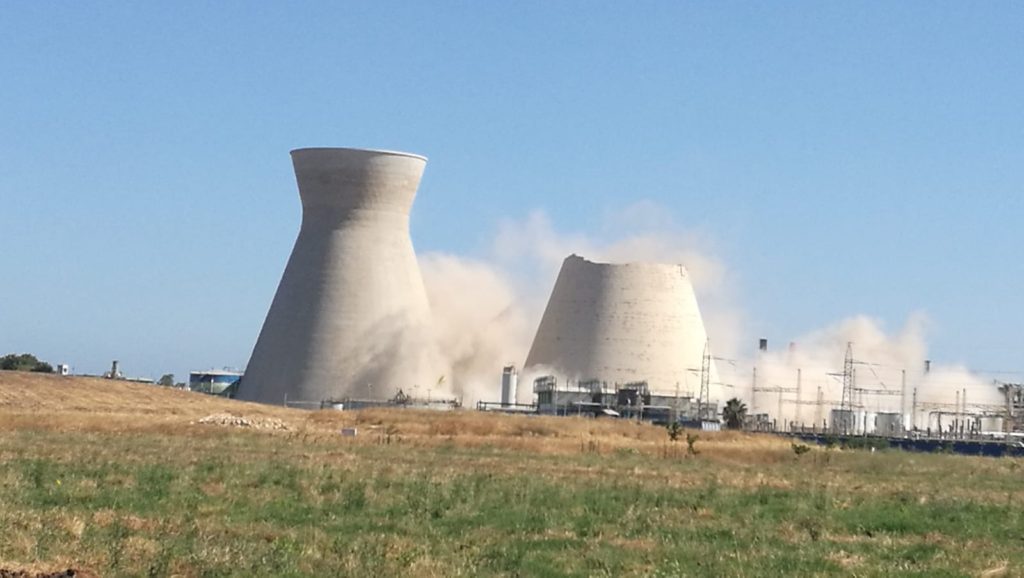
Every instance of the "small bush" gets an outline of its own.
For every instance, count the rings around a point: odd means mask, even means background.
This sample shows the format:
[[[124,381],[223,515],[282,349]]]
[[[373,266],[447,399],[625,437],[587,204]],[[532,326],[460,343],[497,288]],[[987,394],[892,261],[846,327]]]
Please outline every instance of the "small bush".
[[[699,451],[695,449],[695,444],[699,439],[699,435],[695,434],[687,433],[686,435],[687,451],[688,455],[693,456],[698,455]]]
[[[677,422],[672,422],[666,425],[667,433],[670,440],[674,442],[677,441],[682,433],[683,427]]]

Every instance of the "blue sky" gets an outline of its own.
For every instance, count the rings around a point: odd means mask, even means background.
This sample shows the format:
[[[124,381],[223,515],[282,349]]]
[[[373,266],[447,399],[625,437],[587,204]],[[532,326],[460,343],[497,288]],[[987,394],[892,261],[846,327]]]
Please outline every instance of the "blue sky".
[[[931,357],[985,369],[1024,369],[1024,311],[1019,297],[1024,275],[1018,248],[1024,246],[1024,5],[1012,2],[515,2],[207,3],[11,2],[0,11],[0,246],[6,266],[0,277],[0,353],[30,351],[83,372],[101,372],[117,357],[129,374],[148,375],[246,363],[297,232],[300,213],[288,151],[302,146],[350,146],[406,150],[430,157],[411,223],[416,249],[487,258],[502,219],[524,220],[532,210],[544,210],[559,231],[608,230],[608,217],[642,199],[662,207],[679,229],[699,232],[730,270],[730,289],[744,312],[748,336],[784,341],[853,314],[868,314],[896,330],[914,311],[930,317]]]

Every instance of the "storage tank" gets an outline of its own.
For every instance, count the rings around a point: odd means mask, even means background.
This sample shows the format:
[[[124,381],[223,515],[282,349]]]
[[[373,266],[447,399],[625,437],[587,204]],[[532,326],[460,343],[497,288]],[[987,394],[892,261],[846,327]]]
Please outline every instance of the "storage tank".
[[[353,396],[382,399],[393,397],[400,388],[410,393],[417,386],[433,386],[445,372],[432,335],[427,297],[409,233],[409,213],[427,160],[421,156],[399,152],[336,148],[308,148],[291,151],[302,207],[302,222],[298,236],[241,383],[237,397],[244,400],[278,404],[288,401],[317,407],[324,400]]]
[[[612,384],[645,381],[654,393],[699,395],[707,335],[688,273],[682,265],[646,263],[611,264],[593,262],[572,254],[564,261],[527,358],[524,373],[535,367],[536,372],[553,373],[564,379],[581,381],[596,380]],[[708,372],[711,399],[717,398],[719,380],[714,361],[709,361]]]
[[[502,406],[508,406],[516,403],[518,379],[518,374],[514,365],[509,365],[503,368],[501,387],[501,402]]]

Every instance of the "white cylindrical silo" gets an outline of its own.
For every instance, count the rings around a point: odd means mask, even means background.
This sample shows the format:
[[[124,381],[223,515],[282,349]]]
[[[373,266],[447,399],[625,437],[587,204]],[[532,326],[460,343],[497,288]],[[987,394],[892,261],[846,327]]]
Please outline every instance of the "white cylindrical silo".
[[[501,405],[506,406],[516,403],[518,379],[518,374],[515,365],[507,365],[503,370],[501,388]]]
[[[339,148],[308,148],[291,152],[302,205],[302,226],[239,389],[239,399],[278,404],[285,401],[312,404],[348,396],[362,398],[390,398],[401,388],[408,394],[417,386],[432,386],[444,372],[432,335],[428,302],[409,233],[409,214],[427,159],[407,153]]]
[[[699,396],[707,335],[688,273],[682,265],[643,263],[616,264],[596,263],[573,254],[564,261],[526,361],[524,372],[538,370],[572,380],[625,384],[645,380],[652,391],[670,394],[679,391]],[[712,360],[708,365],[711,400],[718,398],[719,378]]]

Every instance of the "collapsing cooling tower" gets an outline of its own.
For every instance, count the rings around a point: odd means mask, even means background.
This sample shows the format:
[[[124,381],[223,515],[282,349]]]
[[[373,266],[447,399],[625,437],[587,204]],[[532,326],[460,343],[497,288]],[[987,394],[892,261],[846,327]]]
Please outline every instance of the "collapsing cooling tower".
[[[573,254],[564,261],[526,361],[527,370],[550,372],[564,380],[600,380],[610,385],[646,380],[652,391],[669,394],[677,392],[699,394],[702,364],[707,337],[694,292],[685,268],[680,265],[638,263],[624,264],[607,264],[591,262]],[[717,385],[718,377],[712,361],[708,381]]]
[[[408,394],[417,385],[432,385],[443,372],[432,336],[428,301],[409,234],[409,213],[427,159],[406,153],[335,148],[299,149],[291,152],[303,210],[299,234],[239,388],[239,399],[278,404],[288,401],[311,403],[350,396],[360,398],[390,398],[401,388]]]

